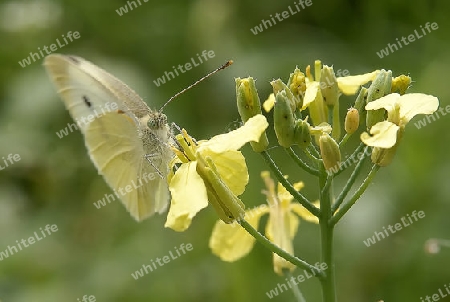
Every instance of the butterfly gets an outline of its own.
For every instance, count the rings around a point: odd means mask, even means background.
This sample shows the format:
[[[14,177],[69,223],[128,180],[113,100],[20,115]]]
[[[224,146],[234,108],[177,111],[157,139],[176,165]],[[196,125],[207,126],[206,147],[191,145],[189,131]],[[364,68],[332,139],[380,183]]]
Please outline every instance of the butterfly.
[[[167,207],[170,195],[167,183],[167,176],[169,172],[169,164],[174,155],[170,147],[172,140],[171,130],[168,124],[166,115],[158,111],[151,110],[138,94],[121,81],[92,63],[79,57],[59,54],[51,54],[45,58],[44,65],[51,79],[71,116],[77,123],[80,130],[84,136],[85,144],[91,159],[98,171],[120,199],[133,218],[139,222],[157,212],[161,214]]]

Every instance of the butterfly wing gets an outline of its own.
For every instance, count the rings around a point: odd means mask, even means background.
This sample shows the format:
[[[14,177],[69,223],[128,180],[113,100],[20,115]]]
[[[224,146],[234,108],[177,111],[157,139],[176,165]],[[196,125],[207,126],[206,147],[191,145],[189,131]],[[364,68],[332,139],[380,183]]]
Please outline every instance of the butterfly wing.
[[[118,109],[123,111],[133,118],[135,117],[140,118],[149,114],[151,110],[138,94],[122,82],[107,72],[95,65],[79,57],[56,54],[51,54],[45,58],[44,65],[63,100],[72,117],[77,123],[81,131],[84,131],[88,123],[94,118],[104,113],[114,111]]]
[[[46,57],[44,64],[50,76],[72,117],[78,124],[85,137],[85,141],[91,157],[99,172],[121,200],[132,216],[139,221],[151,215],[156,211],[160,212],[165,209],[168,201],[169,195],[165,178],[168,172],[168,163],[171,157],[171,151],[167,144],[169,133],[167,124],[161,125],[161,129],[151,130],[147,127],[147,121],[156,116],[136,93],[122,82],[97,66],[79,57],[53,54]],[[133,189],[126,190],[130,184]],[[158,155],[156,159],[151,157]]]
[[[135,219],[141,221],[155,212],[161,212],[165,210],[168,202],[169,196],[166,180],[168,163],[167,159],[152,159],[152,166],[145,157],[149,151],[156,153],[162,151],[154,149],[161,145],[158,141],[153,142],[154,150],[145,149],[142,141],[137,134],[138,130],[134,121],[125,114],[111,112],[101,116],[90,123],[86,130],[85,135],[86,144],[92,160],[107,182],[122,201],[126,208]],[[161,178],[159,172],[163,174]]]

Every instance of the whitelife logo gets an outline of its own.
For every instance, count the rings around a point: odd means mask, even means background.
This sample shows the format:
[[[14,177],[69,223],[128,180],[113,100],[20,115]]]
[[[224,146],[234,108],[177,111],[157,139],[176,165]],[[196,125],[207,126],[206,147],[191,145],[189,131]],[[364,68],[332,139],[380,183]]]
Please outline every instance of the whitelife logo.
[[[100,106],[100,112],[97,111],[97,109],[94,109],[92,114],[87,115],[89,116],[83,116],[79,121],[78,117],[75,121],[77,123],[68,123],[66,127],[60,131],[56,132],[56,134],[60,139],[66,136],[70,133],[71,133],[75,130],[77,130],[82,126],[84,127],[95,119],[104,114],[109,112],[113,112],[117,110],[118,108],[118,104],[114,102],[110,103],[111,102],[107,102],[104,104],[104,108]]]
[[[152,82],[158,87],[161,85],[166,83],[166,81],[169,81],[180,75],[178,71],[182,72],[180,73],[184,73],[187,71],[192,69],[192,67],[196,67],[210,59],[215,57],[215,54],[213,50],[203,50],[202,54],[200,56],[197,52],[197,56],[198,62],[193,58],[191,58],[190,62],[188,62],[182,65],[180,63],[177,67],[173,66],[172,65],[173,71],[173,72],[169,71],[169,72],[165,71],[163,75]]]
[[[131,273],[132,277],[136,280],[141,277],[142,277],[146,274],[155,270],[159,267],[161,267],[165,264],[169,263],[171,261],[176,259],[182,255],[184,255],[188,252],[193,250],[193,247],[191,243],[186,244],[182,243],[179,248],[175,247],[175,253],[172,253],[172,251],[169,251],[169,255],[166,255],[161,258],[157,257],[155,261],[152,259],[150,264],[143,264],[141,269],[136,271],[135,273]]]
[[[58,228],[56,224],[51,225],[51,227],[48,223],[44,228],[45,229],[40,228],[41,233],[42,237],[37,233],[39,232],[34,232],[33,236],[32,236],[27,239],[22,239],[19,243],[19,240],[16,240],[17,245],[10,246],[8,245],[6,250],[4,251],[0,251],[0,261],[22,250],[22,247],[26,248],[40,240],[47,237],[47,235],[51,235],[53,233],[58,231]]]
[[[425,212],[423,211],[418,211],[414,210],[411,214],[411,216],[415,219],[413,220],[408,213],[406,217],[404,215],[401,219],[401,223],[395,223],[393,227],[393,225],[389,225],[387,228],[383,227],[383,231],[379,232],[375,231],[373,236],[369,238],[366,239],[368,240],[363,240],[363,243],[368,247],[375,244],[385,238],[394,233],[403,229],[403,227],[406,227],[419,220],[425,217]]]
[[[280,13],[275,13],[275,17],[272,15],[270,15],[270,20],[264,20],[266,19],[261,20],[261,23],[253,28],[249,30],[255,35],[262,32],[270,27],[277,24],[277,19],[279,23],[280,22],[290,17],[291,16],[296,14],[307,7],[311,6],[312,4],[312,0],[299,0],[298,2],[294,2],[295,9],[293,9],[289,4],[288,9]]]
[[[4,165],[4,167],[0,162],[0,170],[4,170],[5,169],[11,165],[12,165],[16,162],[20,161],[21,159],[20,155],[18,154],[11,154],[11,153],[7,156],[6,160],[4,156],[2,157]]]
[[[294,276],[285,279],[287,284],[283,283],[278,283],[276,287],[268,292],[266,292],[266,295],[271,299],[276,296],[277,296],[285,291],[286,291],[293,286],[298,286],[298,284],[303,282],[314,277],[316,273],[314,272],[311,274],[304,270],[304,274],[300,274],[295,277]],[[324,271],[329,268],[328,267],[326,263],[320,263],[318,261],[314,266],[319,270]]]
[[[136,0],[136,1],[127,1],[127,4],[123,6],[118,9],[115,10],[118,15],[121,16],[129,12],[128,9],[129,6],[130,10],[130,11],[142,5],[141,0],[140,0]],[[150,0],[142,0],[145,3],[149,1]],[[139,2],[139,6],[138,5],[138,4]]]
[[[89,297],[86,295],[84,295],[82,299],[83,300],[81,300],[77,298],[77,301],[82,302],[96,302],[96,299],[94,295],[90,295]]]
[[[414,30],[414,34],[410,34],[407,38],[404,35],[400,40],[403,42],[403,46],[402,44],[399,40],[398,38],[396,38],[397,44],[393,44],[389,43],[388,44],[386,48],[382,49],[378,52],[376,52],[380,59],[387,56],[391,53],[398,50],[398,45],[401,49],[405,44],[405,46],[410,44],[409,43],[413,42],[417,39],[419,39],[431,32],[431,28],[433,30],[437,30],[439,25],[435,22],[434,22],[430,24],[430,22],[428,22],[424,25],[428,32],[427,33],[421,25],[420,27],[422,31],[423,35],[420,35],[417,30]],[[408,39],[409,42],[405,41]]]
[[[426,126],[432,122],[437,121],[435,120],[440,119],[441,116],[445,116],[446,114],[450,113],[450,105],[446,105],[445,109],[441,107],[433,114],[427,115],[423,118],[414,123],[414,124],[418,130],[419,129]]]
[[[105,194],[103,198],[93,203],[96,208],[99,209],[105,206],[110,203],[116,199],[115,195],[119,200],[121,196],[124,196],[134,190],[142,186],[152,180],[156,178],[155,173],[144,173],[141,178],[137,178],[136,183],[134,179],[133,181],[132,179],[131,184],[127,185],[123,188],[119,186],[118,190],[113,189],[115,196],[111,194]]]
[[[440,300],[445,297],[449,296],[450,292],[450,288],[446,285],[448,284],[444,284],[445,290],[448,293],[444,293],[444,292],[441,287],[438,289],[438,293],[435,293],[431,296],[428,295],[424,297],[426,298],[420,297],[421,301],[422,302],[435,302]]]
[[[30,52],[30,55],[26,58],[21,61],[18,62],[21,67],[23,68],[31,64],[31,63],[41,59],[45,56],[50,54],[67,45],[75,40],[80,38],[80,34],[78,31],[74,31],[73,34],[70,30],[67,34],[67,40],[65,34],[62,35],[64,43],[66,44],[62,44],[59,39],[58,37],[56,40],[57,44],[50,44],[50,46],[44,45],[42,51],[40,47],[38,47],[38,53],[36,53]],[[44,50],[46,54],[43,53]],[[67,41],[68,38],[69,41]]]

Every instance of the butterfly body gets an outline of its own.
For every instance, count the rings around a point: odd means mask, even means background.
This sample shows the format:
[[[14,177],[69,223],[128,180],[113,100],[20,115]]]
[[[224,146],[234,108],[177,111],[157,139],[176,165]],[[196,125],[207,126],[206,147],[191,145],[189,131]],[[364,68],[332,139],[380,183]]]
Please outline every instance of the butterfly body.
[[[164,211],[168,205],[169,195],[166,178],[169,172],[169,162],[174,157],[170,148],[171,134],[170,128],[167,123],[167,117],[161,112],[151,110],[143,100],[131,89],[125,84],[107,72],[95,65],[79,57],[53,54],[45,58],[44,65],[72,117],[77,123],[85,139],[85,143],[92,161],[99,172],[121,200],[126,208],[135,219],[140,221],[155,213]]]

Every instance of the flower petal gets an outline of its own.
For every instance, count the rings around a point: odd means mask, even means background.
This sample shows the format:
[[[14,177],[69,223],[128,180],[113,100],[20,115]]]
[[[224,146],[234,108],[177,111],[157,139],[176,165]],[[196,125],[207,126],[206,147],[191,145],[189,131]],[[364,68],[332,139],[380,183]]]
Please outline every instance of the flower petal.
[[[400,127],[388,121],[384,121],[376,124],[370,129],[370,133],[374,136],[370,136],[367,132],[362,133],[360,137],[363,143],[369,146],[378,147],[387,149],[395,145],[397,138],[397,133]]]
[[[267,99],[263,104],[263,107],[266,112],[269,112],[274,106],[275,102],[275,98],[274,93],[271,93]]]
[[[220,257],[222,261],[233,262],[243,257],[249,253],[253,247],[256,239],[250,235],[236,222],[229,224],[225,224],[223,221],[219,220],[214,227],[209,243],[209,246],[214,254]],[[269,212],[268,206],[264,204],[256,208],[246,211],[244,219],[257,230],[261,216]]]
[[[215,153],[208,149],[204,149],[200,154],[204,157],[210,156],[222,180],[229,188],[235,195],[241,195],[244,191],[247,184],[249,180],[248,170],[246,164],[245,159],[241,152],[232,150],[220,153]]]
[[[287,211],[284,213],[288,214],[285,219],[287,220],[287,222],[285,221],[286,225],[289,225],[289,230],[288,237],[292,241],[295,236],[300,222],[298,218],[298,217]],[[273,223],[274,219],[273,216],[270,217],[266,225],[265,234],[269,240],[275,243],[275,242],[279,241],[279,239],[277,240],[276,236],[273,231]]]
[[[438,108],[439,104],[439,100],[435,96],[419,93],[412,93],[406,94],[401,96],[399,100],[400,106],[400,116],[404,124],[408,123],[415,115],[420,114],[431,114],[435,112]]]
[[[185,164],[182,164],[171,180],[169,187],[172,197],[170,209],[166,220],[165,227],[169,227],[176,231],[184,231],[190,226],[192,219],[201,209],[205,208],[208,204],[206,189],[203,181],[197,173],[196,170],[197,161],[193,161]]]
[[[373,72],[360,75],[351,76],[343,77],[338,77],[337,80],[339,89],[341,90],[343,94],[350,95],[354,95],[358,90],[360,86],[365,84],[370,81],[372,81],[375,79],[379,72],[379,70],[377,70]]]
[[[316,126],[312,127],[310,127],[310,131],[311,135],[317,135],[319,136],[325,133],[330,134],[332,131],[332,127],[328,123],[324,122]]]
[[[318,224],[319,222],[318,217],[317,217],[311,213],[299,203],[291,203],[290,207],[292,212],[296,213],[299,216],[305,220],[309,222],[315,223]]]
[[[270,208],[271,212],[266,228],[266,236],[276,245],[287,252],[293,255],[294,254],[293,243],[293,239],[298,229],[299,223],[299,218],[288,210],[282,210],[281,208],[275,209]],[[276,254],[273,254],[274,271],[279,275],[283,275],[283,270],[288,269],[292,271],[295,269],[295,265],[287,261]]]
[[[365,107],[366,110],[376,110],[384,108],[385,109],[389,112],[395,109],[395,105],[398,100],[399,100],[400,96],[398,93],[392,93],[378,99],[374,101],[369,102]]]
[[[252,141],[258,142],[262,134],[268,126],[268,122],[264,116],[260,114],[258,114],[247,121],[244,125],[237,129],[227,133],[215,136],[208,141],[201,144],[199,142],[199,146],[197,150],[199,153],[203,149],[209,148],[212,152],[219,153],[231,150],[237,150],[242,147],[246,143]]]
[[[290,201],[294,200],[293,199],[293,197],[286,189],[281,183],[278,183],[277,190],[277,196],[279,200],[280,204],[280,206],[285,205],[289,205]],[[286,175],[285,178],[287,178]]]
[[[301,109],[301,110],[305,110],[309,105],[311,103],[316,99],[317,94],[319,90],[319,83],[315,81],[311,82],[306,81],[307,85],[307,86],[305,94],[303,101],[303,105]]]

